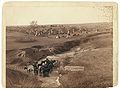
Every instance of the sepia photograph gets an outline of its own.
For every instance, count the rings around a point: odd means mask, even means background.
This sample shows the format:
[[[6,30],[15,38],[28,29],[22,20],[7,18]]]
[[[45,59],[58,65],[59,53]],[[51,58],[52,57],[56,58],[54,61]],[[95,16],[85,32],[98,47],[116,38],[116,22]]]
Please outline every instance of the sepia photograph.
[[[6,2],[3,7],[3,16],[4,48],[3,62],[4,64],[4,77],[5,87],[10,88],[100,88],[113,87],[116,80],[114,76],[114,61],[116,58],[116,53],[115,47],[116,43],[115,39],[117,38],[117,22],[117,3],[110,3],[106,2],[102,3],[88,2]]]

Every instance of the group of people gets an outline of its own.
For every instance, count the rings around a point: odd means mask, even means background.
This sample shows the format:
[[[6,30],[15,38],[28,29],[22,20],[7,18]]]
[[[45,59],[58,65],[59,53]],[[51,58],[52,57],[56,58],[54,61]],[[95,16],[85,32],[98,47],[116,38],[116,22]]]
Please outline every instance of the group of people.
[[[43,62],[42,60],[40,64],[37,62],[35,62],[31,65],[33,66],[33,70],[32,71],[33,71],[34,75],[39,75],[44,77],[48,77],[49,75],[52,71],[54,67],[54,62],[55,64],[56,60],[49,60],[47,57]],[[30,72],[31,71],[30,68],[29,70],[27,66],[23,69],[28,69],[28,72]]]

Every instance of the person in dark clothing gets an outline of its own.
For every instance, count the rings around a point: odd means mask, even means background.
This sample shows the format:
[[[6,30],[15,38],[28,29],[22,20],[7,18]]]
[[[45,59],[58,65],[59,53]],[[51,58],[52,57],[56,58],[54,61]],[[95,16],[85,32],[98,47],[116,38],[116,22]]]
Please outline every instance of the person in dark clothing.
[[[41,66],[40,70],[43,75],[43,77],[49,77],[49,73],[51,73],[53,69],[54,65],[53,62],[54,64],[55,60],[52,61],[51,59],[51,61],[47,59],[46,58],[44,65]]]
[[[41,71],[43,73],[43,77],[49,77],[49,68],[47,64],[44,64],[43,66],[42,64]]]
[[[44,65],[47,63],[45,59],[43,62],[42,60],[40,64],[38,64],[38,71],[41,76],[43,74],[43,70],[45,70],[47,65]]]
[[[39,63],[36,62],[34,63],[33,64],[34,70],[34,74],[37,75],[38,73],[38,68],[37,64]]]
[[[43,61],[39,64],[38,65],[38,70],[40,77],[43,73],[42,72],[42,67],[45,63],[45,61]]]

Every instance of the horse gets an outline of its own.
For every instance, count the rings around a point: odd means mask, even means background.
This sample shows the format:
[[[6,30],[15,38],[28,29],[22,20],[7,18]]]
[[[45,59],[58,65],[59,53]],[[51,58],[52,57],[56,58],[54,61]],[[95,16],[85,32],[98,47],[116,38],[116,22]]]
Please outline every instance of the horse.
[[[31,73],[35,70],[34,69],[33,65],[27,65],[29,66],[25,66],[24,69],[25,70],[27,70],[27,73]]]

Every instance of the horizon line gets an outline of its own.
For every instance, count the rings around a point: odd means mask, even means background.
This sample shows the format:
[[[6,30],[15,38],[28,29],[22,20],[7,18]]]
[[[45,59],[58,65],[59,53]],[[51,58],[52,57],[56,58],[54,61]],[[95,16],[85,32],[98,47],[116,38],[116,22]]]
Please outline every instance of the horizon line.
[[[62,23],[64,24],[61,23],[57,24],[59,23],[54,24],[56,23],[50,24],[37,24],[38,26],[47,25],[74,25],[77,24],[75,25],[81,24],[79,25],[85,24],[89,24],[102,23],[114,23],[112,22],[96,22],[88,23],[90,22],[86,23],[88,22],[84,23]],[[23,24],[19,24],[17,25],[5,25],[8,26],[27,26],[31,24],[25,24],[21,25]]]

